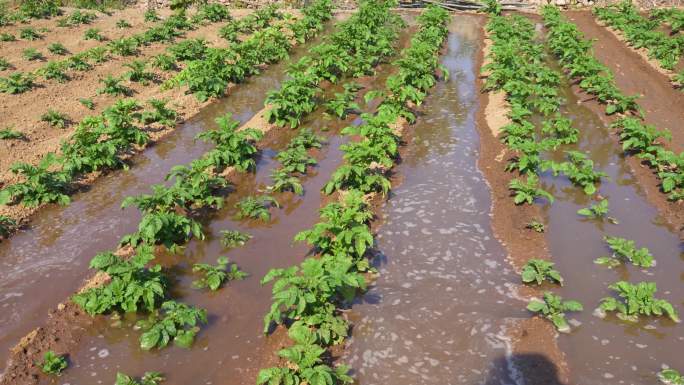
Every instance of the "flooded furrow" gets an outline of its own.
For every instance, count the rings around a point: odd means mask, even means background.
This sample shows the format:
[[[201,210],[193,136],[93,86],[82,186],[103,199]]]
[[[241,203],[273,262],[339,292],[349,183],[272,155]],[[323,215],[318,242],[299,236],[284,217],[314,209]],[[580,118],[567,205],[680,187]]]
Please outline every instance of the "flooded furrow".
[[[586,310],[570,315],[581,324],[568,335],[561,335],[560,346],[565,352],[573,384],[653,384],[657,382],[656,374],[663,365],[677,365],[681,371],[682,360],[679,355],[684,338],[684,325],[675,323],[667,319],[641,316],[638,323],[622,322],[614,314],[602,319],[593,314],[601,299],[612,295],[609,285],[622,280],[635,284],[642,281],[656,282],[659,289],[654,297],[669,300],[680,314],[684,311],[684,264],[684,256],[677,230],[668,226],[646,199],[645,193],[631,173],[619,145],[610,136],[606,124],[579,99],[566,84],[560,92],[567,101],[563,112],[580,131],[580,140],[577,146],[563,146],[561,150],[578,150],[587,154],[595,163],[595,169],[606,173],[609,178],[602,178],[599,194],[609,200],[610,215],[618,220],[619,224],[583,219],[576,211],[596,202],[564,178],[545,175],[543,182],[556,198],[555,202],[544,209],[548,226],[547,238],[556,266],[563,276],[566,284],[560,291],[563,298],[579,300]],[[603,240],[603,236],[616,236],[636,241],[637,248],[647,247],[656,259],[656,266],[645,269],[626,264],[613,269],[595,264],[594,259],[612,254]],[[556,161],[562,160],[562,152],[553,155]]]
[[[351,364],[358,384],[479,384],[512,383],[515,375],[511,370],[507,329],[517,319],[527,317],[524,306],[514,295],[518,278],[506,260],[506,252],[491,232],[489,191],[484,177],[477,166],[479,139],[475,126],[478,103],[477,74],[477,54],[481,48],[480,25],[475,16],[453,15],[446,52],[440,60],[450,73],[449,81],[438,83],[426,100],[421,115],[412,129],[413,137],[403,161],[396,169],[402,180],[380,211],[383,222],[376,237],[379,255],[374,261],[380,272],[378,279],[350,313],[354,326],[351,341],[343,361]]]
[[[150,185],[163,182],[165,176],[172,166],[189,162],[209,150],[211,145],[194,139],[196,134],[214,126],[214,118],[229,112],[243,124],[262,109],[267,91],[277,87],[284,78],[287,65],[307,53],[307,47],[321,41],[319,37],[305,46],[295,48],[291,54],[291,59],[269,66],[264,72],[233,88],[228,97],[208,106],[163,140],[132,159],[133,165],[129,171],[116,171],[102,177],[87,192],[76,194],[71,205],[64,207],[53,206],[47,207],[37,214],[29,227],[0,244],[0,345],[0,360],[4,369],[9,349],[30,331],[43,323],[48,311],[72,294],[93,273],[87,269],[89,261],[98,252],[115,249],[122,236],[135,231],[141,217],[136,208],[120,209],[121,202],[125,197],[149,192]],[[334,28],[329,24],[320,36],[326,35]]]
[[[297,130],[283,130],[267,139],[258,159],[256,173],[239,174],[233,181],[236,189],[226,198],[225,206],[206,221],[206,240],[200,241],[193,239],[181,255],[165,254],[156,259],[169,270],[173,299],[208,310],[209,323],[203,326],[191,349],[170,346],[160,351],[143,351],[139,346],[140,331],[135,330],[134,325],[141,317],[127,315],[123,320],[105,316],[98,317],[77,350],[69,353],[70,367],[60,378],[42,378],[42,384],[107,384],[115,380],[117,371],[139,376],[149,370],[161,371],[171,384],[254,384],[259,369],[264,366],[263,362],[273,356],[274,346],[278,341],[263,335],[263,318],[271,305],[271,288],[260,286],[260,279],[272,268],[283,268],[300,262],[310,248],[305,243],[293,243],[293,236],[319,222],[319,210],[329,199],[319,191],[342,162],[342,152],[339,147],[349,139],[339,133],[342,128],[363,123],[360,117],[352,115],[343,120],[326,115],[321,107],[305,118],[301,125],[326,138],[326,145],[312,153],[319,163],[301,179],[306,194],[300,197],[290,192],[271,194],[281,204],[281,209],[271,209],[272,219],[267,222],[237,219],[234,204],[246,196],[265,190],[271,182],[269,175],[279,164],[275,157],[297,133]],[[219,256],[225,256],[250,276],[242,280],[228,282],[220,291],[210,292],[193,288],[191,283],[199,277],[191,271],[194,263],[215,263]],[[370,90],[381,88],[393,70],[389,65],[384,64],[377,68],[377,76],[361,78],[356,82],[364,87],[359,96]],[[253,237],[243,246],[228,250],[222,246],[220,232],[224,230],[238,230],[249,234]],[[341,84],[325,90],[328,95],[342,90]],[[410,34],[402,32],[399,44],[405,43]]]

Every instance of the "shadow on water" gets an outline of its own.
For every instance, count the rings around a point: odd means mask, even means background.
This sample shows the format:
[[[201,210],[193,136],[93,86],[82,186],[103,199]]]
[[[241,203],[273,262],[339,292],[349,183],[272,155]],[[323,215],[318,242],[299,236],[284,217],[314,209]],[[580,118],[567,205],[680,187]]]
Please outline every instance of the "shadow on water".
[[[483,383],[479,382],[471,384],[496,385],[510,385],[514,384],[535,385],[568,385],[560,381],[556,365],[543,355],[531,353],[529,354],[519,353],[508,356],[499,356],[491,363],[489,371]],[[511,370],[512,365],[515,365],[515,370]]]

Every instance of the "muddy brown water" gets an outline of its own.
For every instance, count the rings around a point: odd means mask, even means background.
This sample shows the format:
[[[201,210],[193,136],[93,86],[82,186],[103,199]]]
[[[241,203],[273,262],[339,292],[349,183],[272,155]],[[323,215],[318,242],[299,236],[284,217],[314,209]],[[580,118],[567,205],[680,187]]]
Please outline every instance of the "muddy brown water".
[[[631,173],[618,145],[609,135],[608,129],[598,116],[581,104],[566,84],[561,91],[566,101],[563,112],[580,131],[580,140],[577,145],[561,147],[561,150],[578,150],[588,154],[595,163],[595,168],[609,175],[600,185],[599,194],[609,199],[610,214],[620,222],[616,226],[605,221],[586,220],[575,213],[593,201],[564,177],[554,178],[546,175],[542,181],[557,199],[543,211],[548,224],[547,237],[554,261],[565,279],[566,285],[560,292],[566,299],[576,299],[583,303],[586,311],[569,315],[575,325],[571,334],[560,336],[560,346],[564,351],[570,368],[571,382],[575,384],[657,384],[655,376],[663,364],[681,369],[684,362],[679,353],[684,342],[684,325],[669,320],[644,317],[637,323],[623,322],[612,314],[602,319],[593,314],[601,299],[611,295],[608,285],[621,280],[632,282],[652,281],[657,283],[658,291],[654,297],[669,300],[681,315],[684,311],[684,256],[677,229],[668,226],[646,199],[644,192]],[[647,247],[654,256],[657,266],[647,269],[626,266],[610,269],[593,263],[594,259],[611,253],[603,240],[603,236],[618,236],[636,241],[637,247]],[[560,151],[552,157],[560,161],[563,155]]]
[[[451,23],[446,52],[440,60],[450,73],[449,81],[438,83],[426,100],[422,115],[411,129],[414,137],[404,161],[396,170],[403,180],[393,191],[391,199],[380,209],[383,222],[376,238],[380,256],[374,261],[380,272],[379,278],[351,312],[350,316],[355,322],[351,342],[343,360],[351,364],[358,384],[366,385],[395,384],[486,384],[513,383],[517,374],[510,362],[508,328],[518,319],[527,317],[524,306],[514,295],[518,277],[506,260],[506,252],[492,234],[490,222],[490,200],[486,180],[478,168],[479,140],[475,125],[478,100],[476,57],[480,47],[478,22],[472,16],[456,15]]]
[[[89,261],[98,252],[115,249],[122,236],[135,231],[141,216],[135,208],[120,209],[120,204],[125,197],[149,192],[150,185],[163,182],[163,178],[172,166],[189,162],[210,149],[208,144],[193,139],[197,133],[215,126],[214,119],[228,112],[244,123],[262,109],[267,91],[277,87],[284,78],[289,61],[284,61],[268,68],[261,74],[234,88],[226,99],[207,107],[164,140],[135,157],[130,171],[113,172],[101,178],[86,192],[73,196],[73,202],[67,207],[49,206],[33,218],[31,225],[0,244],[0,341],[0,361],[4,367],[9,349],[31,330],[42,324],[47,312],[74,292],[93,273],[87,269]],[[306,54],[308,47],[320,41],[320,37],[305,47],[296,47],[291,54],[291,62]],[[334,26],[328,25],[320,36],[330,32]]]

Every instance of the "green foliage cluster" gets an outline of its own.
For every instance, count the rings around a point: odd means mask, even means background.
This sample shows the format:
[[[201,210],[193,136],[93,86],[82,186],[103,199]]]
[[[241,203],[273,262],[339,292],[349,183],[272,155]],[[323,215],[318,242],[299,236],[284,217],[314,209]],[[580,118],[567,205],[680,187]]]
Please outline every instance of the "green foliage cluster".
[[[601,257],[595,260],[595,263],[612,267],[619,266],[623,261],[627,261],[636,266],[648,268],[654,266],[654,261],[653,257],[648,249],[644,247],[637,249],[635,245],[635,241],[617,237],[610,237],[608,236],[603,238],[613,253],[612,256]]]
[[[190,348],[199,329],[199,323],[207,324],[207,317],[206,310],[197,308],[181,303],[174,301],[166,301],[161,306],[160,310],[155,310],[148,319],[140,321],[135,325],[146,331],[140,336],[140,347],[145,350],[150,350],[154,348],[160,349],[165,347],[172,341],[177,346],[185,348]]]
[[[565,318],[565,312],[572,311],[582,311],[583,307],[581,303],[573,300],[564,301],[561,297],[550,292],[545,292],[543,296],[543,302],[535,299],[529,302],[527,309],[532,312],[539,313],[544,317],[548,319],[552,322],[559,332],[569,332],[570,328]]]
[[[565,20],[557,8],[549,6],[542,9],[545,26],[549,29],[549,45],[571,77],[578,79],[580,87],[587,92],[596,96],[599,101],[606,104],[606,114],[616,113],[631,114],[636,116],[624,116],[618,119],[611,126],[618,130],[625,153],[636,155],[647,162],[660,178],[662,191],[668,194],[669,199],[677,201],[684,197],[684,156],[665,149],[661,143],[670,138],[670,133],[645,124],[640,118],[641,112],[636,102],[636,96],[624,96],[614,83],[612,72],[595,58],[591,52],[592,44],[586,40],[575,25]],[[618,9],[621,14],[630,14],[636,11],[627,3],[622,3],[616,7],[600,8],[596,11],[600,17]],[[637,28],[638,22],[628,24]],[[682,52],[674,49],[670,53],[678,52]]]
[[[675,322],[679,322],[679,318],[677,313],[672,304],[665,300],[653,298],[657,288],[655,282],[640,282],[636,284],[632,284],[624,281],[619,281],[609,286],[621,298],[607,297],[602,299],[599,309],[605,312],[617,312],[617,316],[624,320],[637,322],[639,315],[652,316],[666,316]]]
[[[291,141],[288,145],[286,150],[282,151],[277,155],[276,159],[281,163],[281,167],[273,170],[271,176],[273,184],[268,186],[268,190],[278,192],[291,191],[298,195],[303,195],[304,190],[299,178],[301,175],[306,174],[307,166],[312,166],[317,164],[316,160],[308,154],[307,150],[314,148],[320,148],[324,139],[316,135],[309,129],[302,129]]]
[[[204,276],[202,278],[193,282],[193,286],[196,288],[208,288],[213,291],[218,290],[224,282],[229,281],[243,279],[247,274],[239,270],[237,264],[231,264],[229,270],[228,268],[229,262],[227,257],[219,257],[216,266],[203,263],[198,263],[193,265],[192,271],[196,273],[200,273]]]
[[[42,362],[38,363],[39,366],[42,372],[46,374],[54,374],[59,375],[68,366],[65,356],[58,355],[51,350],[44,353]]]
[[[164,381],[164,377],[158,372],[145,372],[142,378],[138,381],[131,377],[118,371],[114,385],[158,385]]]
[[[303,117],[315,109],[321,81],[326,80],[336,83],[343,76],[359,76],[371,73],[374,66],[394,52],[392,43],[397,37],[397,30],[402,22],[394,15],[386,13],[382,8],[366,7],[363,11],[355,14],[348,20],[338,25],[338,31],[329,36],[326,41],[311,49],[311,55],[304,57],[288,70],[290,78],[283,83],[280,89],[269,93],[265,103],[269,108],[265,116],[270,122],[281,126],[288,125],[292,128],[298,127]],[[342,95],[341,106],[331,105],[334,109],[342,108],[341,114],[345,112],[345,104],[351,102],[349,93]]]
[[[536,282],[537,285],[541,285],[545,281],[562,285],[563,279],[558,271],[554,269],[554,263],[540,259],[529,259],[523,267],[521,274],[522,281],[525,283],[529,283]]]
[[[681,10],[677,12],[672,9],[658,10],[652,14],[650,19],[642,16],[638,9],[629,1],[622,2],[603,7],[595,7],[593,11],[597,18],[623,33],[628,43],[635,48],[647,48],[649,58],[657,60],[663,68],[672,70],[679,61],[684,53],[684,35],[676,34],[684,25],[684,16]],[[665,33],[658,30],[658,28],[664,20],[669,20],[672,26],[673,34],[669,36]]]

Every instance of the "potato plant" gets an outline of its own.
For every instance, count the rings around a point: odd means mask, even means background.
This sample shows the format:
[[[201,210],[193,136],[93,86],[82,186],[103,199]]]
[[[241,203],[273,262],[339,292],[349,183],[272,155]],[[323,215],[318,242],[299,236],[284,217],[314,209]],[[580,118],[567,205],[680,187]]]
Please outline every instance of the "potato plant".
[[[235,230],[222,230],[221,233],[221,245],[225,248],[229,249],[244,245],[248,241],[252,238],[251,234],[245,233]]]
[[[63,370],[67,368],[68,364],[64,356],[58,355],[51,350],[48,350],[43,356],[43,360],[39,364],[41,371],[46,374],[52,374],[59,375]]]
[[[146,320],[140,321],[135,325],[146,331],[140,336],[140,347],[144,350],[150,350],[154,348],[161,349],[165,347],[172,341],[177,346],[185,348],[190,348],[198,331],[200,323],[207,323],[207,317],[206,310],[197,308],[181,303],[174,301],[166,301],[161,306],[160,310],[155,312]]]
[[[260,196],[247,196],[236,203],[235,207],[238,211],[237,216],[238,219],[258,219],[267,222],[272,218],[269,210],[272,207],[280,207],[278,202],[273,197],[266,195],[262,195]]]
[[[570,328],[565,318],[565,312],[572,311],[582,311],[583,307],[579,302],[571,300],[565,302],[561,297],[550,292],[545,292],[543,296],[543,302],[535,299],[529,302],[527,309],[532,312],[539,313],[544,317],[551,321],[559,332],[569,332]]]
[[[588,218],[602,220],[604,219],[614,224],[619,224],[618,220],[613,217],[608,216],[609,210],[609,206],[608,199],[603,198],[597,204],[593,204],[586,208],[579,209],[577,212],[580,215]]]
[[[657,288],[655,282],[640,282],[636,284],[632,284],[624,281],[619,281],[609,286],[621,299],[613,297],[606,297],[601,300],[599,309],[604,312],[616,312],[619,318],[631,322],[636,322],[640,315],[649,316],[661,316],[670,318],[673,322],[679,322],[679,318],[677,313],[672,304],[665,300],[654,298]]]
[[[139,381],[121,372],[117,372],[116,379],[114,385],[158,385],[164,381],[164,377],[158,372],[146,372]]]
[[[21,162],[15,163],[10,167],[10,171],[21,176],[23,181],[9,185],[0,190],[0,204],[15,204],[19,202],[28,207],[36,207],[43,204],[52,203],[56,203],[63,205],[70,203],[70,199],[67,194],[70,178],[68,174],[62,171],[51,171],[50,168],[58,161],[53,153],[48,153],[37,166]]]
[[[41,121],[48,123],[51,127],[55,127],[63,129],[70,123],[70,118],[65,114],[52,109],[48,109],[48,111],[41,116]]]
[[[217,260],[217,265],[215,266],[209,264],[199,263],[193,265],[192,270],[195,273],[199,273],[203,275],[203,277],[193,282],[193,286],[200,289],[204,288],[208,288],[213,291],[218,290],[224,282],[243,279],[247,274],[239,270],[236,264],[230,264],[230,268],[228,269],[229,262],[227,257],[219,257]]]
[[[637,249],[635,245],[635,241],[617,237],[613,237],[605,236],[604,240],[612,251],[613,252],[612,256],[602,257],[595,260],[595,263],[611,267],[615,267],[621,265],[625,261],[631,262],[633,265],[646,268],[653,266],[655,262],[649,250],[644,247]]]
[[[537,285],[541,285],[544,281],[548,281],[552,283],[559,283],[562,287],[563,279],[558,271],[554,269],[554,263],[539,259],[529,259],[523,267],[521,274],[522,281],[525,283],[529,283],[536,282]]]

